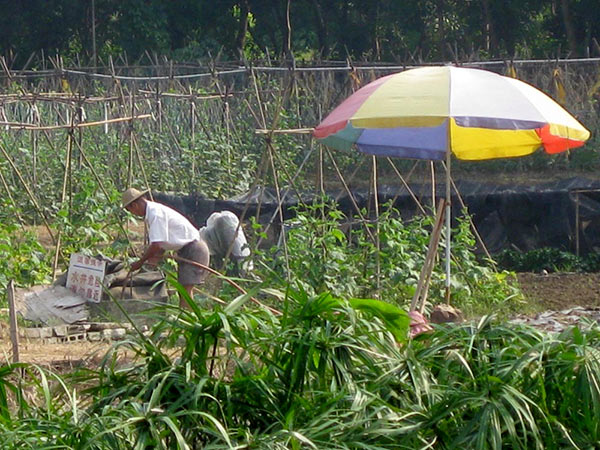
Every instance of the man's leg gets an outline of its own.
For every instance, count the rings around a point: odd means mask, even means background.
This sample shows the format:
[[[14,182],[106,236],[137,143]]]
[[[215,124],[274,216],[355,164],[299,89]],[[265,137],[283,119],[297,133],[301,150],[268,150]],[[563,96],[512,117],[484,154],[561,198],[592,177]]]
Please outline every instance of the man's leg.
[[[194,286],[203,283],[207,275],[206,271],[194,265],[179,261],[178,279],[182,286],[193,301],[193,292]],[[208,266],[210,261],[210,254],[207,246],[204,241],[197,241],[188,245],[181,249],[178,255],[186,259]],[[184,309],[191,309],[187,301],[180,296],[180,307]]]

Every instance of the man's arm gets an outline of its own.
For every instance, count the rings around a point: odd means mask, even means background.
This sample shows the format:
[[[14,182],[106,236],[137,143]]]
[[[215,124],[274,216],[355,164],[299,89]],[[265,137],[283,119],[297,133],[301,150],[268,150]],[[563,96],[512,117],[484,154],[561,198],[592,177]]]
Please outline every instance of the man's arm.
[[[140,269],[145,262],[151,259],[160,257],[164,251],[161,246],[161,242],[152,242],[146,249],[144,253],[140,259],[131,265],[131,271],[136,271]]]

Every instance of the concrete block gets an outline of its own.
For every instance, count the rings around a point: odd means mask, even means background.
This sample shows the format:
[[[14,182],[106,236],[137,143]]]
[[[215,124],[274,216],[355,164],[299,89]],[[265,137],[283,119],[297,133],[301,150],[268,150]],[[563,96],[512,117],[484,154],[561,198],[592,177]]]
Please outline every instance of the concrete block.
[[[84,333],[79,333],[77,334],[73,334],[65,336],[67,337],[62,338],[65,342],[69,343],[78,342],[86,339],[86,334]]]
[[[116,340],[121,340],[125,338],[126,334],[126,329],[124,328],[119,328],[110,330],[111,332],[111,339]]]
[[[96,331],[94,332],[89,332],[87,333],[87,337],[89,341],[95,341],[93,342],[99,341],[102,339],[102,335],[101,332]]]
[[[54,336],[59,337],[64,337],[68,335],[68,326],[66,325],[59,325],[61,326],[57,326],[53,327],[53,332]]]
[[[26,328],[22,329],[23,337],[34,339],[42,339],[49,338],[53,336],[53,329],[48,327],[44,327],[40,328]]]
[[[80,324],[74,325],[72,324],[67,326],[68,334],[74,334],[83,333],[89,330],[90,326],[90,324]]]

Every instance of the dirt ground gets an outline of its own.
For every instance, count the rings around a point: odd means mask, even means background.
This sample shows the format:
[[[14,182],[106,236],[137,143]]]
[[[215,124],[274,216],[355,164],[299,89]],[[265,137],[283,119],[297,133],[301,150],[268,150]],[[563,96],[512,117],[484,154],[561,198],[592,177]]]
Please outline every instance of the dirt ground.
[[[528,300],[538,303],[542,310],[561,310],[576,306],[591,308],[594,307],[600,307],[600,273],[555,273],[547,274],[525,273],[520,273],[518,276],[519,283],[522,291]]]
[[[80,341],[76,342],[57,344],[53,344],[41,343],[40,340],[30,340],[21,338],[19,341],[19,361],[39,365],[45,368],[60,372],[70,371],[77,367],[81,367],[96,368],[100,366],[103,357],[109,349],[111,344],[107,342],[84,342]],[[4,332],[0,340],[0,348],[4,361],[12,361],[12,346],[8,332]],[[8,326],[3,323],[3,329]]]

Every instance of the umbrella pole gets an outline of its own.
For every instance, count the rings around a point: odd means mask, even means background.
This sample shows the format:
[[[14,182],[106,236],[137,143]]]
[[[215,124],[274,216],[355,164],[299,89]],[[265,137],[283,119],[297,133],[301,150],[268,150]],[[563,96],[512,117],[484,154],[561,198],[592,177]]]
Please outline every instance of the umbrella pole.
[[[431,185],[431,206],[434,216],[436,213],[436,181],[435,172],[434,161],[430,161],[430,165]]]
[[[450,271],[451,249],[451,178],[450,174],[451,166],[451,154],[450,141],[448,141],[448,147],[446,154],[446,206],[445,204],[446,212],[445,216],[446,222],[446,247],[445,262],[446,282],[445,297],[446,303],[449,303],[450,297]]]
[[[377,163],[376,156],[372,154],[373,182],[374,201],[375,217],[375,227],[376,249],[376,280],[377,296],[379,296],[380,289],[381,273],[380,250],[379,220],[379,207],[378,196],[377,173]]]

